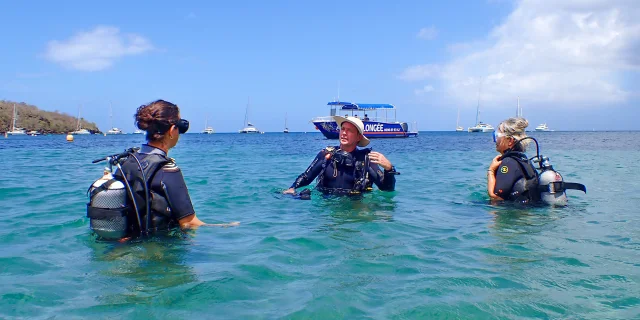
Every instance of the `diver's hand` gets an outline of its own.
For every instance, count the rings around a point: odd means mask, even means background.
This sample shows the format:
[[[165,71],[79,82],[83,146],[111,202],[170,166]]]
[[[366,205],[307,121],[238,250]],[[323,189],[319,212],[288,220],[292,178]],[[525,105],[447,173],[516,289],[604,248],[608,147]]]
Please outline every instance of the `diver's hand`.
[[[390,161],[382,154],[378,152],[372,152],[368,154],[371,161],[371,163],[377,164],[384,169],[388,171],[392,169],[392,165]]]
[[[491,171],[496,172],[498,168],[501,164],[502,162],[500,159],[501,155],[497,155],[493,160],[488,170]]]
[[[285,194],[295,194],[295,190],[294,188],[290,188],[288,189],[283,191],[282,193]]]

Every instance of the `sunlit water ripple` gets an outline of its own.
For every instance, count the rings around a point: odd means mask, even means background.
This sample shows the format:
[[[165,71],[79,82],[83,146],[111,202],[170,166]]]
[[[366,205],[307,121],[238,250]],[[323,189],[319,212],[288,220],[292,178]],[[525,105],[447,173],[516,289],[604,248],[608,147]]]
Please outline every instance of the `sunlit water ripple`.
[[[89,234],[85,190],[101,173],[101,165],[90,164],[93,159],[139,144],[143,136],[77,136],[74,143],[66,143],[63,136],[0,138],[0,201],[4,213],[0,225],[0,240],[5,249],[0,253],[0,318],[235,318],[317,318],[433,319],[472,318],[640,318],[640,252],[638,212],[640,205],[640,132],[561,132],[533,133],[540,140],[542,151],[567,180],[585,183],[589,194],[570,191],[570,206],[563,208],[525,208],[489,205],[486,194],[485,171],[494,153],[490,134],[424,132],[416,139],[374,140],[370,146],[388,156],[400,172],[395,193],[375,191],[361,200],[326,198],[314,193],[312,201],[302,201],[278,194],[302,172],[321,148],[337,141],[326,141],[319,133],[185,135],[171,154],[183,170],[198,216],[206,222],[240,221],[242,225],[232,228],[205,227],[195,231],[132,244],[99,243]]]

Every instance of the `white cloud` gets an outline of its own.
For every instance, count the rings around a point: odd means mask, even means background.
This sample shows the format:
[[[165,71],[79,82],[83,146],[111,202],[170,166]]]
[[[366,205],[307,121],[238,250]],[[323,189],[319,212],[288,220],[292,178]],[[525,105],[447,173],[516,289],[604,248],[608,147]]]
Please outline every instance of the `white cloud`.
[[[423,95],[427,93],[433,92],[435,90],[433,86],[429,85],[425,85],[423,88],[414,90],[414,93],[417,95]]]
[[[103,70],[112,66],[116,60],[128,55],[135,55],[143,53],[153,49],[151,42],[147,39],[137,34],[121,34],[118,28],[106,26],[99,26],[88,32],[80,32],[66,40],[60,41],[54,40],[49,42],[46,50],[45,57],[49,60],[63,65],[70,68],[85,71],[96,71]]]
[[[423,28],[421,29],[417,35],[418,38],[426,40],[432,40],[436,38],[438,34],[438,32],[436,28],[432,26],[433,27]]]
[[[450,49],[462,49],[460,55],[442,66],[441,77],[443,88],[453,99],[471,102],[477,99],[478,90],[482,87],[482,100],[486,106],[512,106],[517,96],[524,97],[529,102],[562,106],[579,105],[604,105],[626,101],[631,95],[625,90],[624,73],[640,70],[640,15],[640,1],[610,0],[572,0],[554,1],[524,0],[519,2],[512,13],[482,41],[472,41],[470,46],[455,44]],[[422,65],[406,68],[401,78],[405,80],[416,79],[427,73]]]
[[[399,79],[407,81],[414,81],[423,80],[429,78],[438,77],[440,74],[441,68],[439,65],[431,64],[426,64],[424,65],[417,65],[409,67],[402,72],[398,77]]]

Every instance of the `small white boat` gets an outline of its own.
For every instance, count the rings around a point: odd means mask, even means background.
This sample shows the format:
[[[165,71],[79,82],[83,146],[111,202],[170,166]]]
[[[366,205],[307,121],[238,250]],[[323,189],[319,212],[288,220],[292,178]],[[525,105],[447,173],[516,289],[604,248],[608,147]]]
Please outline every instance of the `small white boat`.
[[[285,133],[289,133],[289,130],[287,124],[287,114],[285,114],[285,128],[283,132]]]
[[[243,129],[239,130],[239,133],[264,133],[259,130],[248,120],[249,118],[249,112],[250,100],[248,100],[248,101],[245,114],[245,126]]]
[[[208,126],[208,116],[205,121],[205,129],[200,133],[207,134],[211,134],[215,133],[215,131],[212,126]]]
[[[92,133],[86,129],[83,129],[81,126],[81,121],[80,114],[82,106],[79,106],[77,119],[77,123],[76,130],[71,132],[70,133],[70,134],[75,135],[88,135]]]
[[[550,131],[546,123],[542,123],[544,124],[541,124],[535,128],[535,131]]]
[[[458,107],[457,117],[456,128],[456,132],[463,132],[464,130],[465,129],[461,126],[459,126],[459,122],[460,108]]]
[[[486,133],[488,132],[490,133],[495,131],[495,129],[489,124],[483,123],[480,119],[480,93],[479,91],[478,98],[477,110],[476,119],[476,125],[468,128],[468,132],[482,132]]]
[[[16,125],[18,117],[16,106],[14,103],[13,117],[12,124],[12,130],[5,133],[8,135],[25,135],[27,134],[25,129],[17,127]]]
[[[491,125],[480,122],[476,125],[476,126],[468,128],[468,132],[486,132],[490,133],[495,131],[495,130]]]
[[[72,132],[69,134],[76,135],[88,135],[92,133],[86,129],[79,129],[77,130]]]
[[[132,133],[135,134],[144,134],[145,132],[139,129],[137,129]]]
[[[239,133],[261,133],[252,123],[248,122],[246,126],[241,131],[240,129]]]
[[[109,135],[114,135],[123,134],[123,131],[121,129],[114,127],[107,131],[108,136]]]

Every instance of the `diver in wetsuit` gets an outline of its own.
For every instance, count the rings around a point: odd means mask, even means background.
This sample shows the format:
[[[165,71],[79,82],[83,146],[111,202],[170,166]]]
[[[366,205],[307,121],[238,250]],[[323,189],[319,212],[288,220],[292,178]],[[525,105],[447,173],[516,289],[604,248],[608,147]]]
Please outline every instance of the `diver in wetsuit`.
[[[543,203],[562,206],[567,204],[567,199],[565,191],[571,189],[586,192],[586,187],[579,183],[565,182],[560,174],[552,168],[548,158],[540,155],[536,140],[526,135],[525,130],[528,125],[528,120],[518,117],[508,119],[502,122],[494,133],[494,141],[496,145],[496,149],[500,154],[493,159],[487,173],[487,191],[491,200],[505,200],[525,204]],[[525,153],[529,141],[535,141],[537,152],[535,157],[529,159]],[[530,159],[535,159],[540,164],[539,173]]]
[[[285,194],[295,194],[295,189],[309,185],[318,176],[317,189],[326,194],[360,194],[367,191],[371,191],[374,183],[382,191],[393,191],[395,187],[395,175],[398,174],[392,164],[383,154],[366,149],[358,149],[357,146],[364,147],[369,144],[369,139],[363,135],[364,126],[361,120],[355,117],[347,117],[333,116],[340,129],[340,145],[335,147],[328,147],[319,152],[306,171],[299,175],[290,188],[284,191]]]

